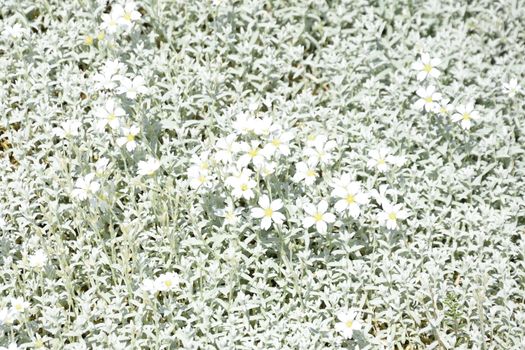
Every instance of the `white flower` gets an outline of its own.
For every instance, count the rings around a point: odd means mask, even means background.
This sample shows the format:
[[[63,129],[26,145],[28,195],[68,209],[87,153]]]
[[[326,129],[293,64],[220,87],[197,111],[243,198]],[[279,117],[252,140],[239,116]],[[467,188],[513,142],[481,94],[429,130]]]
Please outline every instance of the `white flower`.
[[[265,117],[267,118],[254,118],[252,122],[253,124],[252,131],[257,135],[267,135],[270,131],[272,129],[272,125],[273,121],[270,117]]]
[[[233,124],[233,128],[239,133],[243,135],[244,135],[252,131],[253,131],[254,127],[255,127],[254,118],[250,118],[247,114],[243,113],[242,113],[238,115],[236,120]]]
[[[100,90],[101,89],[106,89],[110,90],[115,88],[120,74],[124,74],[127,69],[127,67],[117,59],[106,61],[104,66],[99,73],[96,74],[93,78],[95,82],[95,88]]]
[[[340,213],[348,209],[349,214],[354,218],[358,218],[361,212],[360,206],[367,204],[369,200],[367,195],[361,191],[361,186],[359,182],[350,181],[350,175],[344,174],[341,179],[332,192],[332,196],[342,198],[336,202],[335,206],[335,210]]]
[[[135,139],[138,134],[141,130],[136,126],[132,126],[129,128],[123,127],[121,130],[122,136],[116,139],[117,145],[121,147],[125,145],[127,150],[132,153],[137,146],[137,143]]]
[[[415,102],[414,107],[419,110],[423,109],[428,112],[436,110],[439,106],[436,102],[440,100],[442,96],[440,93],[435,92],[435,87],[431,85],[427,86],[429,87],[423,88],[425,87],[420,87],[415,93],[421,98]]]
[[[113,34],[118,30],[119,26],[119,14],[112,10],[109,14],[105,13],[104,12],[101,16],[102,22],[101,27],[103,30],[109,34]]]
[[[278,212],[283,206],[283,202],[279,199],[271,201],[267,195],[262,195],[259,200],[258,203],[260,207],[258,208],[253,208],[251,212],[252,217],[258,219],[262,218],[261,223],[261,228],[266,230],[272,225],[272,221],[278,225],[282,224],[286,217],[282,213]]]
[[[251,177],[251,171],[248,169],[244,169],[239,173],[231,176],[226,179],[226,183],[233,188],[232,195],[236,198],[244,198],[248,200],[254,197],[253,189],[257,184]]]
[[[327,224],[335,222],[335,217],[332,213],[327,213],[328,205],[327,201],[322,200],[318,203],[317,207],[310,203],[306,204],[304,207],[305,212],[309,215],[303,219],[303,225],[306,229],[316,224],[316,228],[319,233],[323,234],[327,232]]]
[[[159,168],[161,164],[159,160],[150,157],[145,161],[139,161],[138,164],[138,175],[143,176],[149,176],[154,174]]]
[[[16,318],[16,312],[11,308],[0,308],[0,325],[4,325],[12,324]]]
[[[39,248],[34,254],[29,257],[29,265],[31,268],[35,268],[40,269],[44,267],[47,261],[47,256],[43,250]]]
[[[130,1],[123,6],[118,4],[113,6],[112,12],[114,11],[116,17],[119,24],[125,28],[130,28],[133,24],[133,22],[141,18],[141,14],[136,9],[136,5],[134,2]]]
[[[375,150],[373,150],[368,153],[369,161],[368,159],[367,166],[370,168],[376,168],[378,171],[383,172],[387,171],[390,165],[398,165],[402,161],[391,155],[390,154],[390,149],[385,147]]]
[[[202,189],[211,187],[211,178],[209,175],[209,171],[198,166],[194,165],[189,168],[187,173],[190,187],[194,189]]]
[[[264,148],[264,152],[269,156],[276,154],[281,155],[288,156],[290,153],[289,143],[294,137],[291,132],[283,132],[279,129],[275,129],[270,133],[268,142]]]
[[[291,180],[297,183],[303,181],[307,186],[311,186],[316,181],[317,175],[315,165],[315,160],[312,164],[312,162],[305,163],[307,162],[300,162],[296,164],[296,172]]]
[[[54,127],[53,131],[55,135],[61,138],[66,138],[74,136],[77,136],[79,133],[79,129],[82,125],[82,123],[78,121],[70,120],[71,121],[66,121],[62,123],[60,127]]]
[[[239,217],[242,212],[242,208],[235,208],[233,204],[233,203],[230,202],[225,208],[216,210],[216,215],[224,218],[224,224],[233,226],[237,225],[240,219]]]
[[[12,298],[10,299],[11,309],[14,313],[16,315],[22,313],[29,308],[30,304],[22,298],[20,297],[16,297],[18,298]]]
[[[474,102],[470,102],[465,105],[459,105],[456,109],[457,113],[453,114],[451,118],[453,122],[460,122],[463,129],[470,129],[472,124],[472,120],[476,120],[480,117],[478,112],[474,110]]]
[[[125,115],[125,110],[112,99],[106,101],[103,107],[99,107],[96,111],[95,114],[98,119],[97,128],[100,130],[104,130],[107,124],[113,129],[118,129],[120,125],[120,121],[119,118]]]
[[[402,220],[408,217],[408,213],[402,209],[402,204],[393,205],[387,202],[383,202],[382,205],[383,211],[378,214],[377,218],[380,223],[388,228],[392,230],[398,228],[397,220]]]
[[[271,162],[265,161],[263,163],[256,167],[257,172],[263,177],[266,177],[274,173],[275,172],[275,168],[277,164],[275,162]]]
[[[341,333],[345,338],[350,339],[353,337],[353,332],[358,331],[362,329],[362,322],[357,319],[357,315],[355,311],[350,311],[346,312],[341,312],[336,315],[339,321],[335,325],[335,329]]]
[[[393,195],[397,194],[397,191],[393,189],[390,189],[388,185],[384,184],[379,186],[379,191],[375,189],[371,189],[370,193],[374,198],[378,204],[382,205],[384,203],[389,203],[389,202],[386,196],[389,195]]]
[[[443,116],[449,116],[452,112],[454,110],[454,106],[448,102],[450,102],[450,99],[446,98],[444,99],[443,99],[439,102],[439,106],[437,107],[436,111]]]
[[[327,141],[327,136],[318,136],[313,144],[312,148],[306,148],[303,153],[309,158],[309,162],[317,164],[318,163],[324,164],[328,164],[332,159],[332,152],[337,145],[337,144],[334,140]]]
[[[417,61],[412,64],[412,69],[418,71],[417,80],[421,81],[430,76],[431,77],[436,78],[440,75],[440,71],[434,67],[438,66],[441,62],[440,58],[435,58],[431,59],[427,53],[423,53],[418,61]]]
[[[145,79],[141,76],[136,76],[132,80],[124,76],[119,78],[120,82],[120,86],[117,91],[120,94],[125,94],[127,98],[132,99],[136,98],[138,94],[144,94],[148,93],[148,89],[145,85]]]
[[[75,184],[75,188],[72,192],[72,196],[80,200],[83,200],[87,199],[98,191],[100,187],[99,182],[93,181],[95,177],[95,173],[91,173],[83,177],[78,178]]]
[[[217,151],[215,155],[215,159],[217,162],[228,163],[232,162],[233,158],[233,154],[235,150],[236,138],[236,134],[231,134],[221,138],[215,143],[215,147]]]
[[[179,285],[179,278],[178,274],[171,272],[173,273],[165,273],[160,275],[155,281],[155,285],[157,290],[160,291],[172,291],[177,289]]]
[[[97,176],[101,176],[107,170],[109,162],[109,159],[104,157],[102,157],[96,161],[95,164],[95,171],[97,175]]]
[[[238,147],[240,152],[242,153],[238,160],[238,164],[241,168],[247,166],[250,162],[256,166],[261,166],[265,162],[266,158],[264,153],[259,146],[260,143],[258,141],[252,140],[250,144],[243,142],[239,143]]]
[[[521,88],[519,84],[518,83],[517,79],[513,78],[508,82],[503,84],[502,88],[504,93],[508,94],[511,98],[515,96],[517,93],[521,93]]]
[[[22,27],[19,23],[15,23],[13,26],[5,25],[4,28],[2,32],[2,36],[4,39],[11,40],[16,40],[20,38],[29,34],[29,33],[28,29]]]

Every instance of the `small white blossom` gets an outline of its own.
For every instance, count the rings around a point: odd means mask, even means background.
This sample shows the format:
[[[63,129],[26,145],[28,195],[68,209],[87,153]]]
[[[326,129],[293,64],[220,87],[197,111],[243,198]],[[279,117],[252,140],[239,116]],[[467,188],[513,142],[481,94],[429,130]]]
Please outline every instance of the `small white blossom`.
[[[179,288],[180,279],[179,278],[178,274],[172,272],[170,273],[165,273],[160,275],[155,281],[155,285],[157,290],[162,292],[166,292],[173,291]]]
[[[304,162],[300,162],[296,164],[296,171],[292,179],[294,182],[298,183],[304,181],[305,185],[310,186],[315,183],[316,179],[318,175],[316,170],[315,163],[309,162],[308,163]]]
[[[472,125],[472,121],[478,120],[480,116],[478,112],[474,110],[474,102],[470,102],[465,105],[459,105],[456,109],[457,113],[453,114],[451,117],[452,121],[456,122],[460,122],[461,128],[469,130]]]
[[[161,164],[159,160],[150,157],[145,161],[139,161],[138,164],[138,169],[137,174],[140,176],[150,176],[154,174],[159,168]]]
[[[421,81],[429,77],[438,78],[441,72],[436,68],[442,61],[438,58],[430,58],[429,53],[422,53],[420,59],[412,64],[412,69],[418,71],[417,76],[417,80]]]
[[[116,141],[118,146],[123,147],[124,145],[129,152],[133,152],[137,146],[136,137],[139,134],[140,130],[137,126],[131,126],[130,128],[122,127],[121,130],[122,136],[118,138],[117,139]]]
[[[307,215],[303,220],[303,227],[308,228],[315,225],[318,232],[322,234],[327,233],[327,224],[335,222],[335,216],[331,213],[327,212],[328,208],[328,204],[326,200],[321,200],[317,206],[309,203],[304,206],[304,210]]]
[[[435,92],[435,87],[431,85],[425,88],[421,86],[415,93],[421,98],[414,103],[414,107],[419,110],[423,109],[428,112],[432,111],[436,111],[439,106],[437,102],[441,99],[442,95],[439,93]]]
[[[339,312],[337,315],[338,321],[335,325],[335,329],[343,335],[346,339],[352,339],[354,331],[360,331],[362,328],[362,322],[358,319],[356,311],[349,311],[347,312]]]
[[[100,184],[96,181],[94,181],[95,173],[91,173],[83,177],[78,178],[75,184],[75,188],[72,192],[72,196],[80,200],[85,200],[89,198],[95,194],[100,188]]]
[[[286,217],[278,211],[283,207],[283,202],[279,199],[271,201],[267,195],[262,195],[259,200],[258,203],[260,207],[258,208],[253,208],[251,212],[252,217],[257,219],[261,219],[261,228],[266,230],[269,229],[273,222],[278,225],[282,224]]]
[[[139,94],[147,94],[149,90],[145,85],[146,83],[142,76],[135,76],[132,80],[127,77],[123,76],[119,78],[120,82],[120,87],[116,90],[120,94],[125,94],[127,98],[132,99],[136,99]]]
[[[398,220],[402,220],[408,218],[408,213],[402,209],[402,204],[393,205],[387,202],[383,202],[382,207],[383,211],[378,214],[377,218],[380,223],[388,228],[388,229],[393,230],[398,227]]]
[[[508,95],[512,98],[517,94],[521,93],[521,88],[519,84],[518,83],[517,79],[513,78],[509,82],[503,83],[503,84],[502,88],[504,93]]]

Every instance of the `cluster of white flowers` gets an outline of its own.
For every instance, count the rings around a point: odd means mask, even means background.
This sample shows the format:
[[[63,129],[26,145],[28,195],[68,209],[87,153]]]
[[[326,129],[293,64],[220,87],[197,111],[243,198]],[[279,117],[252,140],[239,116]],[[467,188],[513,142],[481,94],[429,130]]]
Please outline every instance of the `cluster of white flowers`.
[[[525,3],[473,0],[466,4],[428,2],[411,6],[395,1],[154,1],[136,0],[56,1],[4,0],[0,9],[0,160],[2,167],[0,202],[0,349],[368,349],[522,349],[525,345],[525,272],[523,268],[525,245],[525,148],[523,43]]]
[[[450,103],[450,98],[443,98],[442,93],[437,92],[435,85],[420,86],[416,91],[419,98],[414,104],[414,107],[419,110],[435,113],[444,117],[450,117],[453,122],[459,122],[463,129],[469,129],[472,125],[473,121],[477,121],[480,117],[479,112],[474,109],[474,102],[470,101],[463,105],[458,105],[454,108]],[[437,58],[430,58],[429,53],[423,53],[418,61],[412,63],[412,69],[417,70],[417,77],[418,81],[422,81],[439,77],[441,73],[437,67],[441,64],[441,59]],[[454,109],[457,113],[450,114]]]

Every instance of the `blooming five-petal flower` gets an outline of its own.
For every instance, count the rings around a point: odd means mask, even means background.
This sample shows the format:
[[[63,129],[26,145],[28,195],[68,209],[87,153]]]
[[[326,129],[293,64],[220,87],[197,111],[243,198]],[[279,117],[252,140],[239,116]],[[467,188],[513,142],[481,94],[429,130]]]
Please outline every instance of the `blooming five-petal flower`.
[[[294,182],[298,183],[302,181],[308,186],[311,186],[315,182],[318,175],[316,169],[315,162],[309,162],[308,163],[304,162],[300,162],[296,164],[296,171],[292,179]]]
[[[127,98],[131,99],[135,99],[138,94],[144,94],[148,93],[148,89],[145,85],[145,79],[141,76],[135,76],[132,80],[129,78],[121,75],[120,79],[120,86],[117,91],[120,94],[125,94]]]
[[[347,312],[339,312],[337,315],[338,322],[335,325],[335,329],[341,333],[345,338],[350,339],[353,337],[353,332],[361,330],[362,326],[362,322],[358,319],[356,311],[349,311]]]
[[[474,102],[470,102],[465,105],[459,105],[456,109],[457,113],[453,114],[451,117],[452,121],[456,122],[460,122],[461,128],[469,130],[472,125],[472,120],[476,121],[480,117],[478,112],[474,110]]]
[[[139,134],[140,130],[137,126],[132,126],[129,128],[123,127],[121,130],[122,136],[118,138],[117,139],[116,141],[118,146],[122,147],[123,146],[127,147],[126,148],[129,152],[133,152],[137,146],[136,137]]]
[[[94,181],[95,173],[91,173],[83,177],[81,177],[76,180],[75,187],[72,192],[72,196],[80,200],[85,200],[87,199],[98,191],[101,185],[96,181]]]
[[[382,208],[383,210],[379,213],[377,217],[379,222],[383,225],[392,230],[396,229],[398,226],[398,220],[402,220],[408,218],[408,213],[402,209],[402,204],[397,204],[393,205],[387,202],[382,202]]]
[[[414,103],[414,107],[419,110],[423,109],[428,112],[432,111],[436,111],[439,105],[436,103],[441,99],[442,95],[439,93],[435,92],[435,87],[431,85],[425,88],[421,87],[415,92],[420,98]]]
[[[143,176],[148,176],[152,175],[159,169],[161,164],[160,161],[154,158],[150,157],[145,161],[139,161],[138,164],[138,172],[137,170],[138,175]]]
[[[429,77],[437,78],[440,74],[440,71],[436,68],[442,61],[438,58],[430,58],[429,53],[423,53],[418,61],[414,62],[411,68],[417,71],[417,80],[421,81]]]
[[[113,99],[110,99],[105,102],[104,106],[99,107],[95,112],[95,116],[98,118],[97,127],[100,130],[104,130],[108,124],[114,130],[119,128],[120,124],[119,118],[124,116],[126,114],[123,108]]]
[[[273,222],[278,225],[282,224],[286,217],[278,211],[283,207],[283,202],[279,199],[271,201],[267,195],[262,195],[259,200],[258,203],[260,207],[251,209],[251,216],[257,219],[261,219],[261,228],[266,230],[270,228]]]
[[[308,228],[315,225],[318,232],[322,234],[327,233],[327,224],[335,222],[335,216],[331,213],[327,212],[328,208],[328,204],[326,200],[321,200],[317,206],[309,203],[304,206],[304,210],[307,215],[303,220],[303,227]]]
[[[361,212],[360,206],[367,204],[369,200],[367,195],[361,191],[361,185],[359,182],[351,181],[346,184],[341,182],[336,186],[332,192],[332,196],[339,198],[335,205],[335,210],[340,213],[347,210],[353,218],[358,218]],[[343,177],[350,177],[346,173]]]

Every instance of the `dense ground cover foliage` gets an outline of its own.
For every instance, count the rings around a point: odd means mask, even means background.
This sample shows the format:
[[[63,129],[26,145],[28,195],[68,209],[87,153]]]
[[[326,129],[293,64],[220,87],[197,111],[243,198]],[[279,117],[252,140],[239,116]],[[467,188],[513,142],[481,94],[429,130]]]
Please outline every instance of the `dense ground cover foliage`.
[[[525,2],[517,0],[433,1],[406,0],[212,1],[159,0],[128,2],[81,0],[0,0],[0,16],[0,233],[0,349],[425,349],[522,349],[525,345],[525,198],[525,126],[523,94],[525,31]]]

